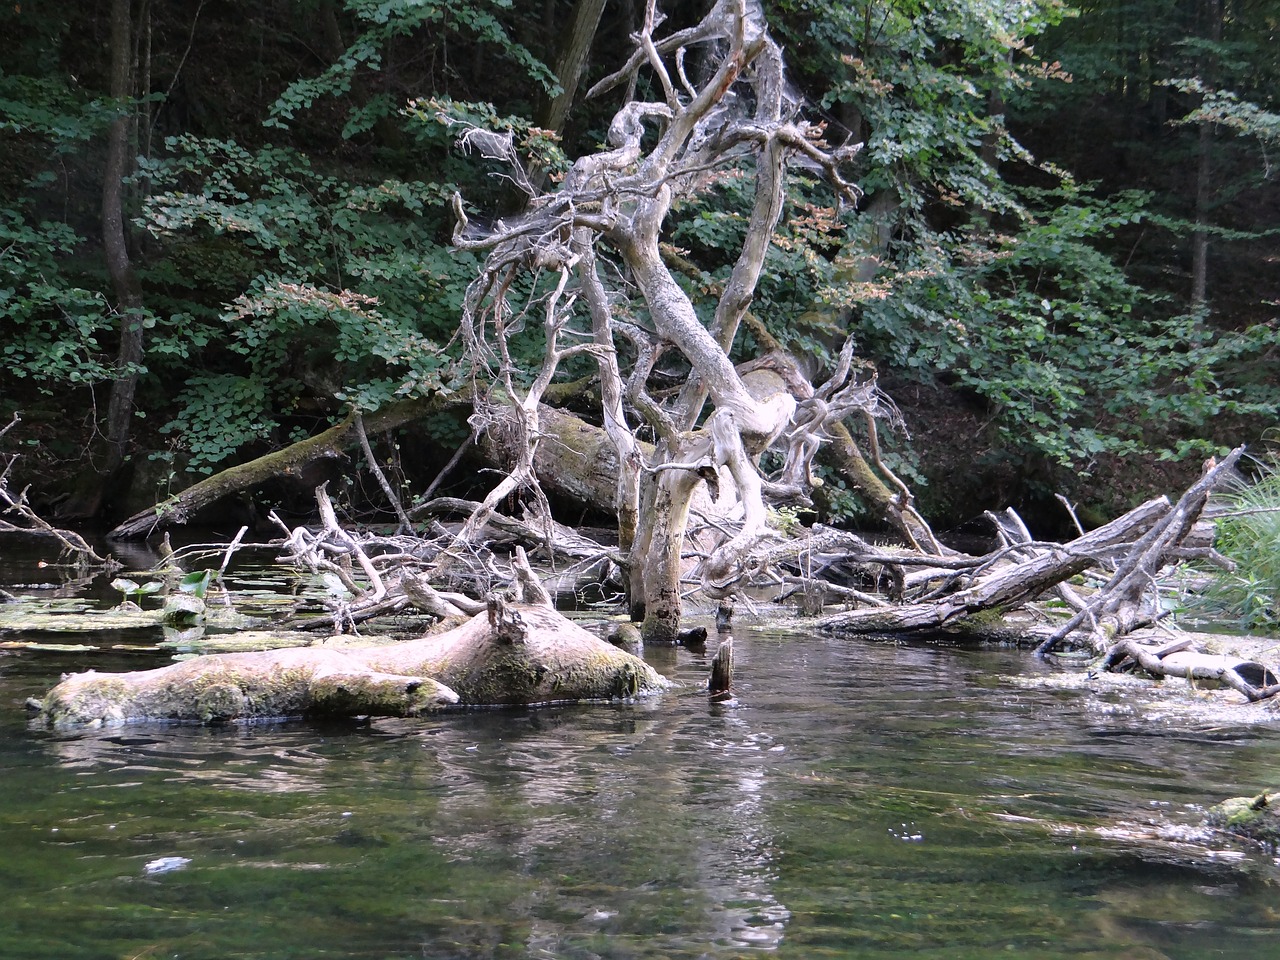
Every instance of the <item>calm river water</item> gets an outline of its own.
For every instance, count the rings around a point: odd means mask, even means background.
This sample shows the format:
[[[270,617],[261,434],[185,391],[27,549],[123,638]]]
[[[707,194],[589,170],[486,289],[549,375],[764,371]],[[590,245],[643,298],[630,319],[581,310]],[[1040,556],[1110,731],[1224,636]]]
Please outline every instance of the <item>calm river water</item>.
[[[65,734],[29,728],[23,704],[69,670],[138,668],[167,662],[165,654],[129,649],[158,639],[143,632],[74,638],[109,649],[85,653],[0,649],[0,956],[6,960],[114,960],[263,958],[734,958],[770,951],[791,958],[1260,958],[1280,956],[1280,872],[1272,856],[1196,834],[1201,805],[1275,783],[1280,727],[1156,726],[1120,710],[1102,711],[1074,692],[1025,688],[1011,678],[1042,669],[1024,653],[854,642],[744,628],[737,631],[737,702],[713,706],[694,688],[707,677],[708,657],[685,650],[650,652],[652,665],[688,686],[638,704],[454,714],[418,720],[332,725],[295,721],[245,727],[143,726]],[[1,558],[0,575],[19,577]]]

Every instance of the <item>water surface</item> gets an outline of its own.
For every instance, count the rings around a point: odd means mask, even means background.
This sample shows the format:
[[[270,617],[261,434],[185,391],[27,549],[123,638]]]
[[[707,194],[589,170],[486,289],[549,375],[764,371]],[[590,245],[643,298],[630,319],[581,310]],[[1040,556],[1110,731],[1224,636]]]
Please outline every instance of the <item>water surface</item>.
[[[1278,731],[1268,726],[1159,725],[1100,709],[1077,691],[1025,688],[1010,678],[1040,668],[1024,653],[852,642],[742,627],[736,632],[737,701],[715,706],[696,690],[710,667],[707,653],[651,651],[650,663],[686,686],[640,704],[458,713],[418,720],[323,724],[300,721],[229,727],[143,725],[67,734],[29,728],[23,704],[69,670],[138,668],[167,662],[165,654],[137,649],[147,636],[97,636],[91,654],[0,649],[0,957],[30,960],[149,958],[735,958],[767,951],[794,958],[1260,958],[1276,952],[1280,905],[1272,856],[1199,834],[1200,805],[1274,782]]]

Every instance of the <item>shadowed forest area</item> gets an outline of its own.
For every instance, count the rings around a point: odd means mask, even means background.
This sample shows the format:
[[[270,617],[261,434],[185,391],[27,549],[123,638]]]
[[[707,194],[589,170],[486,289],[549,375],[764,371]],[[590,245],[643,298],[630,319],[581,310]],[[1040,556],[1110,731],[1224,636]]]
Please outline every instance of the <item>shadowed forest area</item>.
[[[349,519],[386,519],[437,494],[482,502],[511,465],[493,385],[529,388],[548,355],[547,330],[529,308],[511,307],[499,353],[475,350],[467,329],[478,329],[468,291],[485,272],[486,242],[530,216],[580,159],[603,150],[625,103],[682,104],[711,80],[728,39],[702,37],[703,5],[627,2],[427,2],[72,0],[0,9],[7,47],[0,78],[0,402],[6,484],[51,520],[120,523],[196,482],[335,429],[320,455],[294,458],[237,482],[185,520],[266,526],[269,511],[310,513],[321,480]],[[1015,505],[1038,535],[1067,531],[1061,493],[1091,526],[1195,479],[1205,458],[1243,443],[1265,455],[1276,403],[1276,3],[1220,0],[1128,4],[783,2],[743,8],[766,25],[780,52],[775,113],[800,132],[769,210],[762,212],[748,123],[654,228],[663,267],[738,365],[779,353],[814,387],[841,371],[877,391],[878,407],[854,406],[815,435],[812,505],[770,501],[802,523],[904,528],[885,513],[900,481],[938,531],[958,531],[985,510]],[[639,444],[661,439],[627,378],[643,365],[654,398],[708,388],[702,371],[638,293],[639,261],[604,252],[598,267],[615,320],[640,332],[618,336],[624,426]],[[542,389],[544,434],[559,414],[605,428],[588,319]],[[615,524],[616,504],[573,485],[583,469],[562,463],[540,472],[550,510],[563,524]],[[713,108],[726,118],[760,111],[759,59],[745,58],[745,79]],[[555,255],[531,272],[493,280],[518,303],[540,303]],[[740,247],[766,218],[755,283],[731,308]],[[656,112],[635,130],[637,149],[651,150],[667,122]],[[783,469],[783,454],[764,451],[763,471]],[[507,504],[529,496],[517,481]]]

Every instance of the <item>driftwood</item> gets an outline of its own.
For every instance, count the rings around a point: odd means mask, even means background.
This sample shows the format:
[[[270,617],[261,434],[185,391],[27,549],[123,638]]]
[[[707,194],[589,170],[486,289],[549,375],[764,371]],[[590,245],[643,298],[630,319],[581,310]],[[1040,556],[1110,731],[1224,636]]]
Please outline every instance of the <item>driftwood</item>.
[[[491,512],[485,529],[497,531],[496,538],[479,545],[461,541],[456,534],[435,523],[432,538],[359,534],[341,526],[323,485],[314,491],[320,520],[318,529],[303,525],[291,529],[274,514],[270,515],[285,535],[280,547],[285,560],[305,570],[336,576],[350,595],[327,599],[328,620],[298,615],[285,624],[295,629],[346,631],[374,618],[413,609],[439,619],[473,615],[485,606],[482,599],[500,584],[513,580],[523,591],[527,602],[539,602],[550,593],[536,579],[525,556],[524,543],[547,548],[552,556],[576,561],[553,578],[556,584],[584,585],[594,576],[603,577],[618,564],[615,552],[552,521],[533,524]],[[415,512],[471,512],[472,502],[441,498]],[[514,542],[514,554],[509,564],[502,564],[492,549]]]
[[[1233,474],[1244,447],[1233,450],[1221,463],[1211,460],[1206,462],[1201,478],[1186,491],[1177,504],[1134,544],[1107,583],[1091,601],[1036,651],[1041,654],[1047,653],[1074,631],[1080,633],[1092,648],[1101,652],[1114,638],[1123,636],[1139,626],[1151,622],[1154,614],[1142,601],[1149,592],[1159,572],[1174,559],[1181,559],[1188,549],[1204,554],[1205,548],[1187,548],[1186,539],[1194,534],[1211,492]]]
[[[421,572],[429,557],[446,555],[448,547],[419,544],[416,552],[404,537],[381,541],[399,549],[379,554],[368,549],[370,541],[341,527],[323,487],[315,491],[322,524],[319,532],[300,527],[289,532],[283,547],[296,565],[338,576],[355,599],[333,605],[334,625],[353,626],[356,619],[416,603],[440,617],[472,617],[453,629],[417,640],[374,647],[340,648],[313,645],[258,652],[208,655],[153,670],[122,674],[83,673],[65,678],[39,703],[40,716],[54,726],[158,720],[221,721],[301,715],[409,716],[450,706],[530,705],[558,702],[628,698],[662,688],[667,682],[640,659],[600,639],[553,610],[551,598],[518,545],[510,562],[510,598],[491,591],[483,603],[464,595],[436,589]]]
[[[304,715],[357,716],[409,716],[450,706],[525,705],[635,697],[665,687],[666,681],[640,659],[609,644],[545,606],[506,603],[494,597],[485,612],[447,633],[391,645],[359,649],[289,648],[259,652],[202,656],[154,670],[118,674],[82,673],[68,677],[50,691],[40,704],[40,717],[55,726],[177,720],[207,722]]]
[[[571,528],[548,518],[521,520],[497,512],[490,514],[486,523],[486,544],[491,547],[504,543],[514,543],[527,547],[541,547],[551,556],[558,559],[579,560],[596,560],[608,556],[617,562],[621,560],[614,551]],[[457,498],[441,497],[417,506],[412,511],[412,517],[444,516],[453,515],[471,516],[480,506],[479,502]]]
[[[1134,665],[1154,677],[1179,677],[1226,686],[1255,702],[1280,694],[1280,678],[1266,665],[1247,659],[1193,650],[1190,639],[1151,645],[1128,636],[1161,619],[1157,587],[1163,570],[1190,557],[1229,568],[1231,563],[1213,550],[1211,535],[1201,517],[1213,491],[1232,475],[1243,448],[1237,448],[1221,461],[1209,460],[1200,478],[1171,506],[1166,498],[1149,501],[1114,521],[1064,544],[1036,544],[1015,513],[988,514],[996,529],[999,548],[982,559],[957,555],[937,557],[872,548],[854,539],[825,534],[814,538],[808,564],[820,563],[824,570],[851,560],[884,568],[896,594],[892,601],[845,587],[833,590],[859,607],[820,619],[819,628],[841,634],[898,634],[941,629],[986,610],[1002,614],[1035,600],[1055,597],[1074,612],[1067,621],[1046,635],[1035,651],[1042,657],[1061,647],[1083,648],[1100,655],[1097,668],[1110,671]],[[1083,573],[1106,576],[1089,596],[1078,592],[1067,581]],[[789,586],[813,584],[812,575],[785,578]]]
[[[861,550],[862,563],[876,563],[889,570],[898,594],[893,604],[869,603],[861,608],[830,615],[818,621],[821,629],[837,633],[895,633],[941,628],[961,618],[986,611],[1006,611],[1054,594],[1075,612],[1071,618],[1040,645],[1042,655],[1061,645],[1086,646],[1101,654],[1115,640],[1157,617],[1150,596],[1162,568],[1187,556],[1186,538],[1200,535],[1196,527],[1211,491],[1231,473],[1244,448],[1237,449],[1220,463],[1208,463],[1203,475],[1172,507],[1166,498],[1153,499],[1111,522],[1064,544],[1036,544],[1015,514],[991,515],[1001,546],[982,559],[962,556],[932,557],[913,551]],[[1066,583],[1081,574],[1102,569],[1111,564],[1108,580],[1087,600]],[[1211,548],[1195,547],[1197,555],[1212,555]]]
[[[1252,702],[1270,698],[1280,692],[1280,680],[1273,671],[1262,663],[1237,657],[1203,653],[1187,649],[1191,641],[1178,641],[1159,647],[1145,646],[1127,638],[1113,645],[1101,662],[1102,670],[1117,670],[1130,661],[1154,677],[1174,677],[1223,685],[1239,692]]]
[[[891,606],[847,611],[819,619],[819,629],[842,634],[902,632],[942,627],[962,617],[987,610],[1008,609],[1040,597],[1059,584],[1111,557],[1167,513],[1170,504],[1163,497],[1150,501],[1098,529],[1065,544],[1041,545],[1030,559],[1020,559],[1027,547],[1007,548],[985,558],[952,558],[948,567],[931,566],[912,573],[912,587],[920,594]],[[867,555],[883,565],[919,563],[919,554],[897,557],[885,550]],[[906,583],[906,573],[899,572],[899,580]],[[929,564],[937,564],[937,558],[929,558]]]

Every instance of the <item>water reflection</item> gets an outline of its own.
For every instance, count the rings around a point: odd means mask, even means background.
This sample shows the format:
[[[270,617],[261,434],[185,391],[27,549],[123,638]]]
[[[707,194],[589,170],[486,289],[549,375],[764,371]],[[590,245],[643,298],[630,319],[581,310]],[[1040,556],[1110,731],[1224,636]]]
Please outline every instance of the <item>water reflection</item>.
[[[343,943],[341,956],[732,957],[760,948],[802,955],[985,956],[996,949],[1065,956],[1158,956],[1197,923],[1277,925],[1252,907],[1271,862],[1232,848],[1216,854],[1205,835],[1184,832],[1200,813],[1188,800],[1275,742],[1265,734],[1182,733],[1154,749],[1150,736],[1099,720],[1072,698],[1020,692],[992,677],[990,655],[790,640],[757,634],[739,638],[739,698],[735,706],[711,705],[695,688],[705,676],[705,658],[683,652],[666,669],[687,685],[650,703],[519,712],[469,712],[422,720],[328,725],[293,723],[227,728],[145,726],[67,736],[33,735],[56,761],[39,844],[28,850],[83,878],[107,911],[136,896],[141,879],[160,884],[142,899],[161,910],[201,911],[217,889],[261,939],[284,914],[304,944]],[[1149,897],[1129,896],[1136,878],[1167,869]],[[202,955],[191,940],[179,934],[164,942],[182,955]],[[147,863],[184,861],[182,869],[152,876]],[[244,949],[236,933],[216,935],[222,950]],[[107,881],[122,872],[132,879],[127,893]],[[1231,739],[1231,761],[1215,748]]]
[[[178,856],[189,859],[183,874],[198,876],[235,858],[235,869],[307,871],[343,869],[352,856],[376,873],[401,860],[406,847],[439,855],[430,870],[458,874],[465,903],[436,898],[421,906],[435,932],[428,940],[465,953],[491,937],[557,956],[702,955],[705,951],[778,946],[791,913],[773,890],[783,843],[773,825],[772,762],[785,753],[784,745],[735,707],[711,705],[694,685],[705,676],[703,663],[689,662],[689,687],[649,703],[518,712],[472,712],[419,721],[378,721],[369,726],[290,723],[226,728],[148,725],[67,735],[37,734],[66,776],[59,787],[61,805],[80,806],[87,791],[110,809],[112,841],[125,834],[141,845],[131,872],[144,872],[146,862]],[[77,819],[77,837],[93,845],[104,842],[105,819]],[[200,804],[204,815],[165,823],[164,803]],[[284,805],[272,810],[261,800],[235,801],[235,794],[277,795]],[[100,801],[104,793],[130,798]],[[488,925],[501,914],[502,929]],[[138,812],[122,816],[126,803]]]

